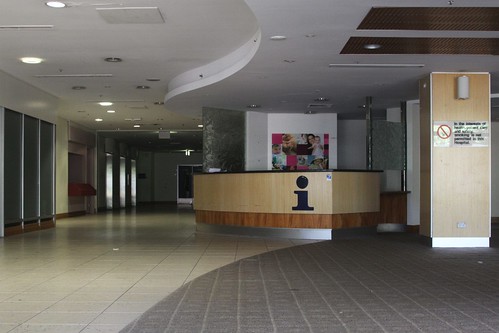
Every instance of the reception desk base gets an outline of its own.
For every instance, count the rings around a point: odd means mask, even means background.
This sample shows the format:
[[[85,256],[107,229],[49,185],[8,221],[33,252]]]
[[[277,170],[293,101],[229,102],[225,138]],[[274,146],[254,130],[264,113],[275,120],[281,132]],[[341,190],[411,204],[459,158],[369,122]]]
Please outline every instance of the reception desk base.
[[[379,172],[353,171],[329,171],[227,173],[215,174],[199,174],[194,176],[194,207],[197,224],[217,226],[219,230],[225,229],[242,228],[238,234],[271,233],[280,237],[297,238],[330,239],[332,230],[374,227],[379,223],[380,193],[380,181]],[[285,236],[293,232],[295,236]]]
[[[328,240],[332,239],[332,230],[330,229],[291,228],[282,228],[260,227],[247,227],[226,225],[199,223],[196,223],[196,231],[200,232],[220,234],[236,235],[258,237],[282,238],[295,239],[305,239]]]
[[[253,236],[290,238],[299,239],[332,239],[334,234],[334,229],[338,230],[343,229],[356,229],[364,231],[366,227],[371,227],[375,228],[379,222],[379,213],[368,213],[334,214],[330,215],[322,214],[301,215],[293,214],[246,213],[234,212],[202,211],[195,211],[196,216],[197,230],[201,232],[207,232]]]

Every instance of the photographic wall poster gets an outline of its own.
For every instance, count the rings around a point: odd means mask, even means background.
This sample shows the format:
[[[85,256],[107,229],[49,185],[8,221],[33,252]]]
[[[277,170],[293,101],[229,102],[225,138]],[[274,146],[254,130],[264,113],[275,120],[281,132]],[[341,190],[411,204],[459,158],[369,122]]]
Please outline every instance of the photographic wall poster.
[[[305,133],[300,134],[290,133],[272,133],[272,140],[271,148],[272,160],[272,170],[317,170],[328,169],[329,145],[329,134]]]

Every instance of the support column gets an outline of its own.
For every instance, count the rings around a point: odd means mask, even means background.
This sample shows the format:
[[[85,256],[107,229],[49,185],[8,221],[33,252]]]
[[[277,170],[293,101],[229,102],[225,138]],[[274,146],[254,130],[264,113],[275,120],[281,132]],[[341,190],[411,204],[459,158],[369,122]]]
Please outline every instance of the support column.
[[[490,75],[486,73],[433,73],[420,82],[421,116],[421,219],[420,234],[430,238],[433,247],[488,247],[490,235],[491,180],[490,141]],[[468,81],[469,86],[458,86],[458,81]],[[458,78],[466,76],[464,80]]]

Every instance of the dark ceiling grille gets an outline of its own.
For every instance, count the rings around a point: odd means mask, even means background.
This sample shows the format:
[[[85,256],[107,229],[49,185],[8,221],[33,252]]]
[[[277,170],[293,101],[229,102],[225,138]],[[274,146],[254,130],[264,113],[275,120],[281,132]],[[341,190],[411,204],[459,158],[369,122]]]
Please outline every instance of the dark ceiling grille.
[[[499,55],[499,38],[412,38],[378,37],[351,37],[342,50],[340,54],[452,54],[485,55]],[[369,44],[377,44],[381,46],[379,49],[370,50],[363,47]]]
[[[362,30],[444,30],[467,31],[499,31],[499,7],[378,7],[371,9],[358,28]]]

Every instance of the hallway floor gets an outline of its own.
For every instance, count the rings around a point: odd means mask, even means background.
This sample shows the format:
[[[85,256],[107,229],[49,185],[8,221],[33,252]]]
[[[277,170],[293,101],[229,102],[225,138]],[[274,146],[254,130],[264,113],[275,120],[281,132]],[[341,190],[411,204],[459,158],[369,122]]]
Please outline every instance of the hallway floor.
[[[273,239],[201,234],[195,233],[194,215],[190,207],[183,208],[172,205],[159,205],[128,211],[110,212],[58,220],[57,228],[0,239],[0,332],[48,332],[52,333],[91,332],[117,332],[175,290],[196,277],[237,260],[274,250],[314,242],[297,240]]]

